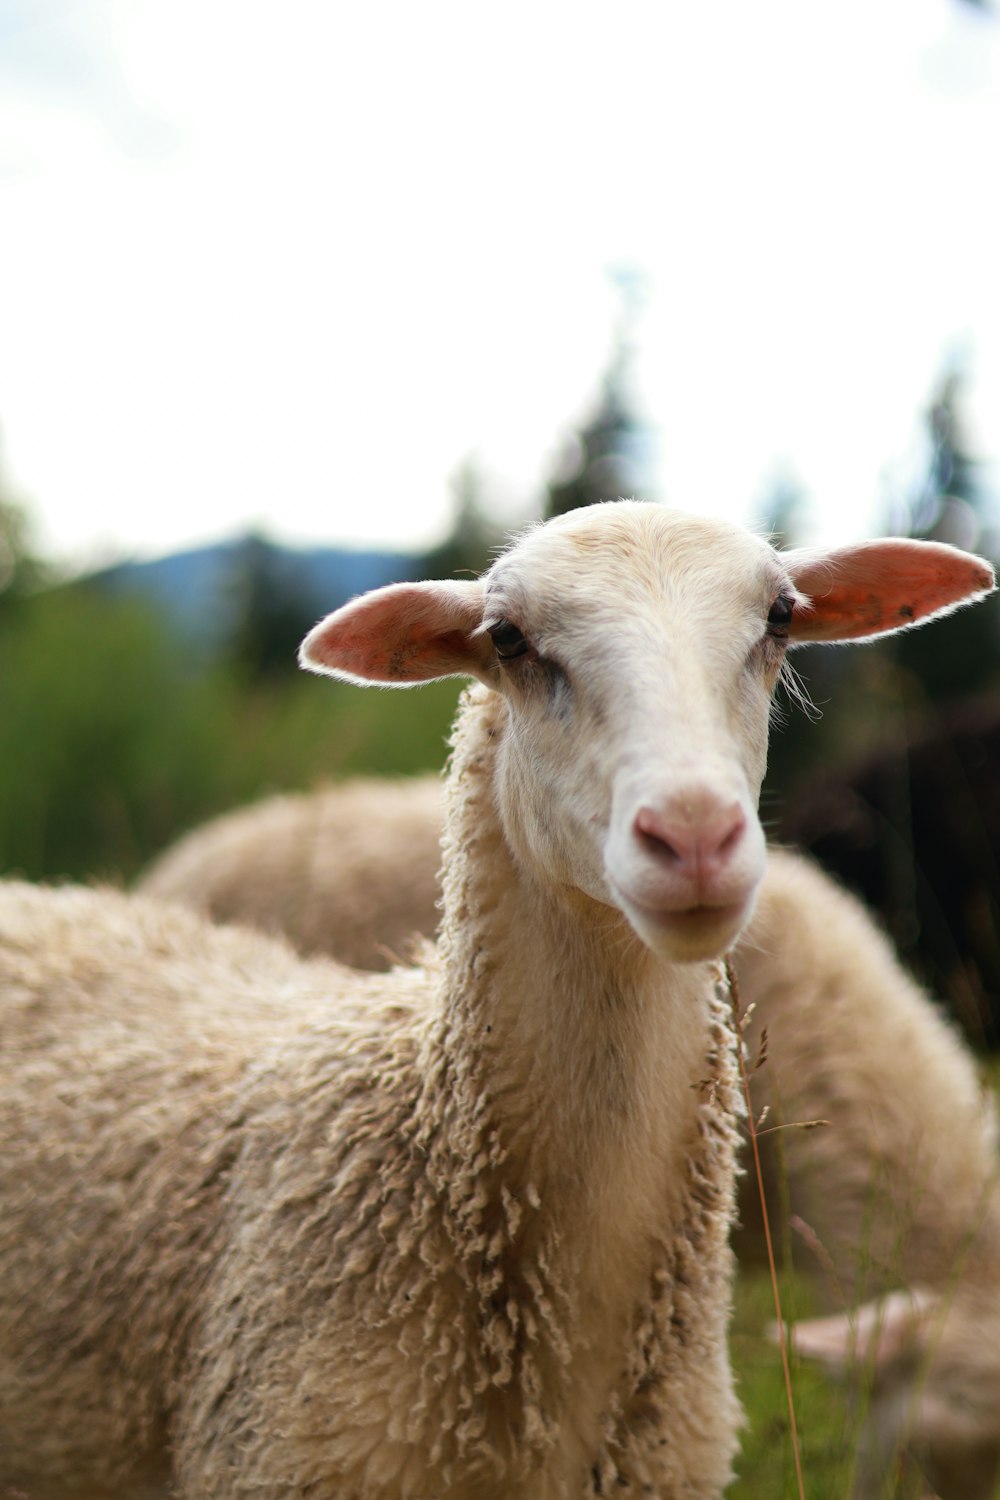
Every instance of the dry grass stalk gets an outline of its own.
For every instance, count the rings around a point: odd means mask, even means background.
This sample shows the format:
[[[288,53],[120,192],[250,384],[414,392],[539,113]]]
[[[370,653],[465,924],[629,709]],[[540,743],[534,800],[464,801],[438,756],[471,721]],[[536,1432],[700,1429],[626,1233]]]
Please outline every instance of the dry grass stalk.
[[[750,1071],[747,1067],[742,1037],[746,1018],[741,1011],[739,984],[731,956],[726,955],[725,971],[739,1044],[737,1048],[741,1081],[747,1105],[747,1128],[752,1150],[755,1174],[759,1192],[768,1264],[774,1300],[778,1339],[783,1369],[799,1500],[806,1500],[786,1334],[782,1313],[775,1258],[768,1214],[764,1182],[750,1091]],[[756,1071],[766,1058],[766,1033],[762,1038],[758,1056],[752,1071]]]

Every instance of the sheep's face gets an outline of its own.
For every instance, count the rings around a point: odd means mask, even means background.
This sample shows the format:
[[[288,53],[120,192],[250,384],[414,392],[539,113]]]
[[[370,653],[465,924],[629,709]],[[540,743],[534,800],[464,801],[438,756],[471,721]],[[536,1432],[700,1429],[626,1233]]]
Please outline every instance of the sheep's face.
[[[490,679],[508,701],[507,727],[498,760],[498,794],[507,835],[521,863],[552,881],[620,909],[646,945],[673,958],[698,959],[724,951],[750,916],[764,861],[764,840],[755,809],[765,766],[770,701],[785,649],[786,607],[795,593],[770,546],[747,532],[638,503],[573,514],[531,533],[495,565],[485,580],[482,624],[493,651]]]
[[[302,645],[302,664],[350,680],[400,686],[458,673],[477,677],[506,700],[506,726],[497,761],[497,797],[508,840],[529,878],[572,889],[620,910],[647,947],[675,960],[714,957],[732,943],[751,913],[764,862],[764,841],[755,808],[765,767],[770,700],[787,645],[803,640],[847,640],[903,628],[992,587],[989,566],[947,547],[893,540],[816,556],[783,557],[743,528],[624,500],[571,513],[525,534],[479,581],[397,585],[358,599],[321,622]]]

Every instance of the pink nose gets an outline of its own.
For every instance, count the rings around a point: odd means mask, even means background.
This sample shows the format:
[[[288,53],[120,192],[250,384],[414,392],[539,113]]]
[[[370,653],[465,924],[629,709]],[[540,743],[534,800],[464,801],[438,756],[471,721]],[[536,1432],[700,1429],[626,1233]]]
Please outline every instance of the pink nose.
[[[675,801],[662,809],[642,806],[633,820],[636,835],[645,852],[673,874],[698,884],[709,884],[723,874],[739,851],[747,828],[746,814],[738,803],[705,802],[695,798]]]

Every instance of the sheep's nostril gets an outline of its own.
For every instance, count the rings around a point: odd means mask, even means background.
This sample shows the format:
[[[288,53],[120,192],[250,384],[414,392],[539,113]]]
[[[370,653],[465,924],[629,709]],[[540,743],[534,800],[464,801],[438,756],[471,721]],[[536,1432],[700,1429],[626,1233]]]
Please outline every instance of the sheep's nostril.
[[[650,808],[641,808],[636,816],[634,825],[637,838],[644,850],[654,858],[682,865],[690,859],[692,852],[689,839],[685,835],[685,830],[672,828],[665,819]]]
[[[636,836],[645,851],[657,859],[672,859],[680,864],[684,864],[685,855],[684,840],[675,836],[676,842],[670,838],[666,823],[651,807],[640,807],[636,817]]]
[[[741,808],[730,809],[732,816],[728,831],[724,831],[714,852],[717,858],[727,859],[736,852],[737,847],[741,841],[746,828],[746,818]]]

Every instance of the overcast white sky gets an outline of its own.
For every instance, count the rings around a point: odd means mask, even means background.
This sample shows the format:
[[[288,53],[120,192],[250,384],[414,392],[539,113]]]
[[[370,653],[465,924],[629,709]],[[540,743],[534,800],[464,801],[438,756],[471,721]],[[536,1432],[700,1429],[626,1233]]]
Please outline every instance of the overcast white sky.
[[[280,539],[415,544],[438,536],[447,522],[449,477],[470,453],[516,508],[538,493],[565,427],[584,414],[607,363],[617,302],[607,267],[626,262],[648,278],[638,385],[661,444],[656,491],[671,502],[743,517],[780,464],[808,487],[813,532],[832,538],[870,529],[945,361],[957,351],[970,359],[972,437],[987,458],[1000,453],[1000,25],[961,0],[719,0],[706,6],[613,0],[408,1],[0,0],[0,416],[7,462],[51,552],[66,559],[164,551],[260,524]]]

